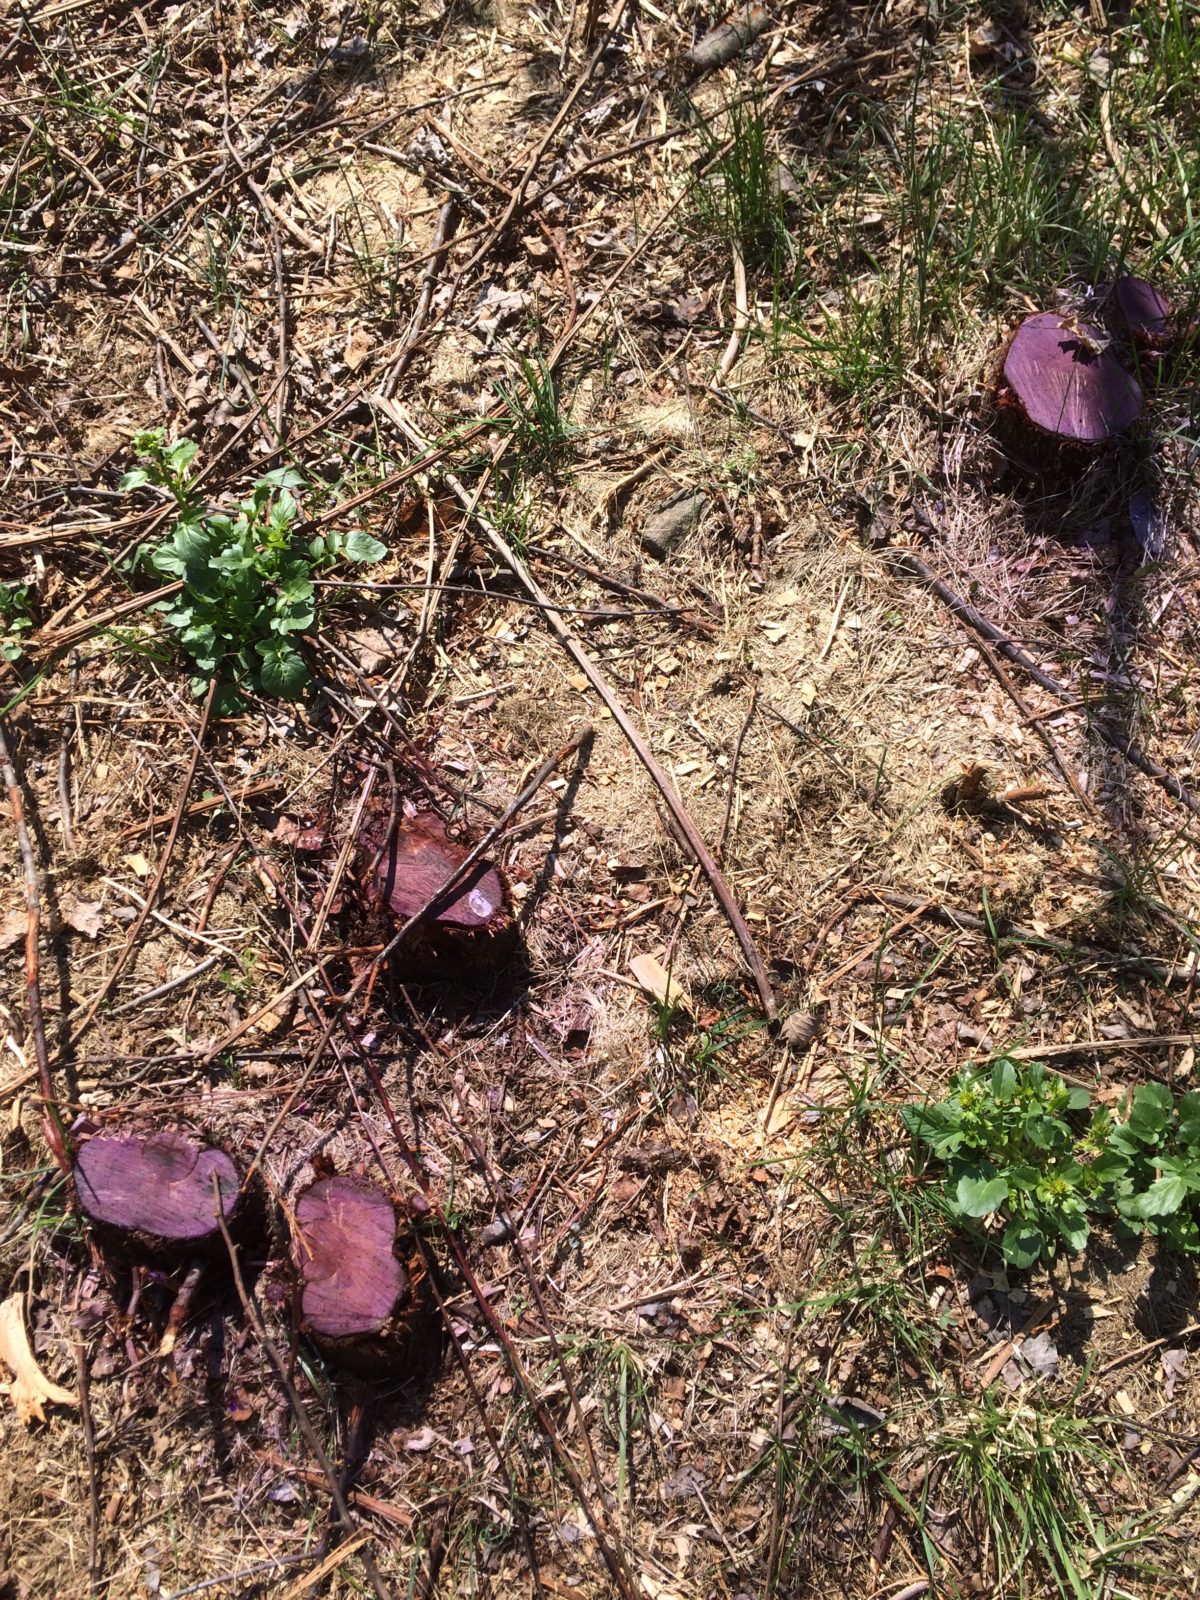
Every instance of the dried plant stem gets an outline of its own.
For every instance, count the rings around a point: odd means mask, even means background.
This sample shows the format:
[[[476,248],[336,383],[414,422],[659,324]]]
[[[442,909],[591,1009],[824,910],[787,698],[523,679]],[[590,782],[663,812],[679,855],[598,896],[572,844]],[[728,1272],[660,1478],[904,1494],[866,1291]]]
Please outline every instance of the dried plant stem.
[[[897,570],[917,577],[930,588],[955,615],[984,639],[989,641],[1040,685],[1062,702],[1064,711],[1074,710],[1078,694],[1044,671],[1002,631],[941,580],[928,566],[909,550],[891,551],[892,564]],[[1184,785],[1179,778],[1151,758],[1133,741],[1098,722],[1092,726],[1102,741],[1121,755],[1195,815],[1200,816],[1200,797]]]
[[[70,1170],[62,1124],[52,1081],[41,1000],[39,954],[41,904],[36,861],[25,817],[22,794],[13,763],[5,727],[0,721],[0,765],[7,794],[10,813],[16,830],[23,871],[27,918],[25,948],[26,1000],[29,1034],[36,1065],[36,1073],[43,1104],[43,1132],[60,1170],[66,1173]]]

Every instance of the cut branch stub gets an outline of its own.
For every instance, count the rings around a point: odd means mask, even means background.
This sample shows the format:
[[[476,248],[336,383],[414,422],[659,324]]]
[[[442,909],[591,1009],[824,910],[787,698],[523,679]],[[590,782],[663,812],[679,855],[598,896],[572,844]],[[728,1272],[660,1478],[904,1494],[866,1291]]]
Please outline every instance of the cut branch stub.
[[[409,1235],[400,1233],[394,1203],[379,1187],[362,1178],[339,1176],[316,1181],[301,1193],[294,1209],[292,1260],[300,1279],[300,1307],[302,1327],[319,1348],[350,1367],[369,1374],[391,1365],[409,1351],[415,1333],[428,1319],[425,1263]]]
[[[229,1154],[176,1131],[93,1137],[80,1147],[74,1165],[75,1188],[80,1208],[106,1242],[133,1253],[192,1258],[224,1250],[218,1220],[217,1191],[222,1214],[231,1230],[240,1219],[244,1204],[241,1176]]]
[[[1159,354],[1169,348],[1176,335],[1174,311],[1167,299],[1147,280],[1131,276],[1126,276],[1117,280],[1112,289],[1112,308],[1117,324],[1126,330],[1140,348]]]
[[[506,887],[495,865],[482,860],[469,869],[461,881],[435,904],[396,954],[396,965],[416,970],[442,967],[448,958],[457,956],[480,970],[492,970],[510,956],[517,936]],[[450,838],[441,819],[429,812],[402,821],[381,852],[372,827],[365,828],[359,847],[374,863],[369,893],[401,924],[420,912],[469,853],[467,848]]]
[[[1102,330],[1060,313],[1038,313],[1024,320],[1014,334],[1004,360],[1001,393],[1001,416],[1024,425],[1026,446],[1055,445],[1089,453],[1123,433],[1142,415],[1143,393],[1135,378],[1122,366]]]

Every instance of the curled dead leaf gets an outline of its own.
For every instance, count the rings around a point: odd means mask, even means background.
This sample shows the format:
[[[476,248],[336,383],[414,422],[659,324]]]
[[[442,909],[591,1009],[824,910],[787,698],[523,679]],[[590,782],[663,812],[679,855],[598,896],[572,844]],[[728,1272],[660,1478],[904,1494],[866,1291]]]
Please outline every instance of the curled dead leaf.
[[[30,1348],[24,1325],[24,1296],[17,1292],[0,1305],[0,1360],[14,1375],[12,1383],[0,1384],[0,1389],[8,1394],[22,1424],[45,1420],[45,1402],[74,1406],[78,1405],[77,1395],[47,1380],[39,1368]]]

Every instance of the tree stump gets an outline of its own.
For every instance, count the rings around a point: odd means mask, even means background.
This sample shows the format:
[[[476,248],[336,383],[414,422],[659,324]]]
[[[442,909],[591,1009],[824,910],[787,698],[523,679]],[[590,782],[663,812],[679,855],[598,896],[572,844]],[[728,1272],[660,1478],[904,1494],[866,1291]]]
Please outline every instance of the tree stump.
[[[1147,280],[1126,275],[1113,284],[1110,318],[1131,337],[1139,349],[1154,354],[1163,354],[1174,341],[1176,334],[1174,311],[1169,301]]]
[[[80,1146],[74,1165],[74,1185],[80,1208],[104,1243],[129,1253],[188,1261],[225,1252],[217,1216],[223,1216],[232,1233],[243,1220],[247,1208],[240,1172],[227,1152],[178,1131],[97,1135]],[[219,1213],[213,1180],[221,1197]]]
[[[505,885],[496,866],[482,859],[417,925],[393,957],[395,969],[421,976],[452,976],[458,967],[479,973],[494,971],[510,957],[516,944],[516,926]],[[366,822],[359,840],[359,854],[370,872],[365,894],[388,921],[402,924],[418,913],[468,855],[468,848],[449,837],[439,816],[424,812],[403,820],[381,841],[378,823]]]
[[[1014,464],[1035,477],[1051,471],[1080,471],[1140,419],[1144,402],[1142,387],[1121,362],[1106,333],[1067,314],[1038,313],[1025,319],[1014,332],[1005,353],[996,396],[995,428]]]
[[[346,1175],[317,1180],[300,1194],[294,1208],[292,1260],[298,1276],[301,1327],[322,1352],[362,1375],[378,1376],[415,1354],[430,1320],[427,1276],[424,1260],[409,1231],[400,1229],[394,1202],[381,1188],[365,1179]]]

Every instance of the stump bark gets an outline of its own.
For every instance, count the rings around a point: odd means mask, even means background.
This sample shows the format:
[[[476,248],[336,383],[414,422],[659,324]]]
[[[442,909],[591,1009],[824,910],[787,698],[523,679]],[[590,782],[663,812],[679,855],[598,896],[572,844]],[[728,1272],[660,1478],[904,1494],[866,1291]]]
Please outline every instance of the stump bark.
[[[223,1216],[232,1233],[243,1223],[248,1208],[240,1171],[227,1152],[186,1133],[167,1131],[96,1135],[78,1148],[73,1175],[78,1205],[104,1243],[129,1253],[181,1260],[208,1257],[225,1251],[217,1216]]]
[[[394,1203],[382,1189],[365,1179],[346,1175],[317,1180],[300,1194],[294,1209],[292,1258],[299,1282],[301,1328],[324,1353],[362,1375],[379,1376],[416,1355],[428,1330],[430,1310],[426,1266],[409,1230],[401,1228]]]

